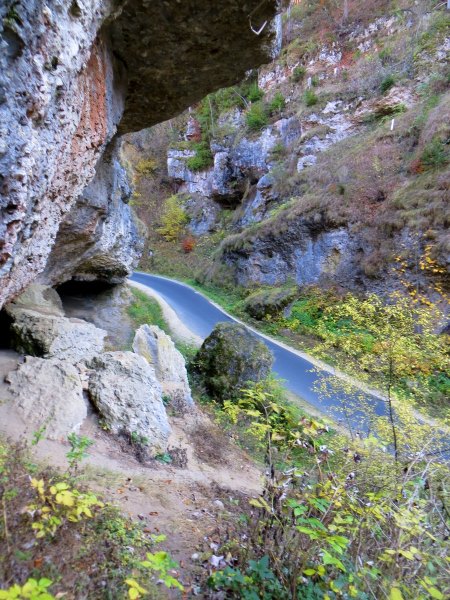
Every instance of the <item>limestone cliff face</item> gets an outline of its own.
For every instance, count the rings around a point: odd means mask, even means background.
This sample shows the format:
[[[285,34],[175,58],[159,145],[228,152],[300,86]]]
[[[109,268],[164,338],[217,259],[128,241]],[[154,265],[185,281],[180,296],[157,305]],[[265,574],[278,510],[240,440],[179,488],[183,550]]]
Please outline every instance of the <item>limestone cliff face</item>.
[[[270,22],[275,13],[277,0],[269,0],[262,5],[258,0],[222,0],[212,3],[207,0],[166,1],[128,0],[8,0],[0,5],[0,211],[0,306],[15,296],[40,275],[41,281],[54,283],[63,281],[73,276],[115,278],[125,275],[131,264],[119,256],[124,239],[134,239],[136,231],[127,206],[122,202],[126,197],[113,156],[115,145],[109,146],[115,135],[137,130],[173,116],[209,92],[239,80],[248,69],[269,60],[274,52],[276,33]],[[138,254],[138,246],[131,240],[128,255]],[[265,22],[269,22],[259,36],[254,34]],[[117,183],[105,183],[110,173]]]
[[[436,11],[424,0],[417,0],[406,18],[398,14],[395,2],[387,0],[382,8],[379,2],[374,15],[357,2],[343,23],[340,3],[328,3],[329,15],[324,18],[323,3],[297,3],[283,18],[283,49],[277,58],[237,86],[209,96],[207,100],[171,122],[172,128],[167,137],[167,165],[159,168],[162,183],[167,176],[188,218],[185,235],[194,251],[186,266],[196,265],[195,276],[249,288],[294,283],[300,286],[333,284],[343,289],[383,292],[403,287],[404,281],[437,290],[449,287],[450,246],[448,237],[450,98],[448,83],[449,46],[448,27],[437,26],[449,20],[444,4]],[[157,268],[166,273],[166,244],[150,232],[149,239]],[[167,186],[161,186],[160,201],[168,197]],[[153,214],[141,212],[151,225]],[[150,157],[159,161],[159,153],[149,151]],[[405,267],[399,271],[399,254]],[[433,259],[438,267],[429,269]]]
[[[98,163],[95,176],[78,198],[72,209],[65,217],[61,223],[45,269],[37,278],[43,282],[56,284],[69,279],[88,280],[96,279],[118,284],[129,273],[141,254],[143,246],[143,226],[130,209],[128,202],[132,192],[126,171],[120,162],[119,145],[117,137],[106,149]]]
[[[104,35],[97,36],[102,23],[111,12],[110,3],[97,0],[77,11],[74,3],[35,1],[3,4],[1,11],[2,25],[1,85],[3,101],[0,107],[0,121],[2,125],[1,188],[0,260],[1,270],[0,297],[2,302],[14,296],[36,277],[44,268],[60,223],[95,172],[95,165],[107,140],[113,136],[123,109],[123,101],[119,83],[122,69],[113,65]]]

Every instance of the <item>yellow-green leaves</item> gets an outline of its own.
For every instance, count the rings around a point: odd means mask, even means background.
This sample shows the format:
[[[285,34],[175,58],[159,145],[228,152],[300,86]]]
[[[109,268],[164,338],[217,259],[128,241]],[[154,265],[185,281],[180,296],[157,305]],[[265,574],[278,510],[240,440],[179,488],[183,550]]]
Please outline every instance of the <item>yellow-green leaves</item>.
[[[141,562],[141,565],[153,571],[157,572],[159,579],[161,579],[165,586],[169,588],[176,588],[183,592],[184,588],[183,586],[170,572],[175,570],[178,568],[178,564],[174,561],[168,553],[163,551],[152,553],[146,553],[147,560]]]
[[[68,485],[64,481],[50,487],[50,493],[55,496],[55,501],[59,504],[70,507],[74,506],[75,502],[74,493],[70,490]]]
[[[393,587],[390,592],[389,599],[390,600],[404,600],[402,593],[398,587]]]
[[[135,579],[131,578],[126,578],[125,582],[128,586],[128,597],[132,600],[140,599],[143,595],[147,594],[147,590],[140,585]]]
[[[264,498],[260,497],[257,499],[253,499],[249,500],[249,504],[254,507],[258,508],[262,508],[269,512],[273,512],[270,506]]]
[[[27,506],[27,510],[32,516],[34,520],[32,526],[36,533],[36,538],[42,538],[48,535],[53,536],[61,525],[65,522],[77,522],[83,519],[93,517],[92,508],[103,508],[103,503],[99,501],[95,495],[91,493],[82,493],[77,490],[72,488],[65,482],[58,482],[49,486],[48,491],[44,480],[31,479],[31,486],[36,490],[38,497],[36,502]]]
[[[55,600],[55,597],[46,590],[52,585],[52,581],[46,578],[42,578],[38,580],[30,577],[23,586],[15,584],[6,590],[0,590],[0,600]]]
[[[437,588],[436,588],[434,584],[435,582],[432,578],[428,577],[424,577],[420,582],[423,587],[429,595],[431,599],[432,598],[436,600],[444,600],[444,594]]]
[[[140,562],[140,565],[151,572],[156,574],[159,580],[168,588],[175,588],[184,591],[184,587],[178,579],[174,575],[179,566],[166,551],[159,551],[158,552],[146,554],[146,560]],[[147,590],[135,579],[131,577],[124,580],[128,588],[128,596],[131,600],[135,600],[140,598],[147,594]],[[155,536],[155,543],[163,542],[166,536],[162,535],[160,536]]]
[[[327,551],[326,550],[322,550],[322,560],[324,565],[329,565],[337,567],[337,568],[343,572],[347,572],[346,571],[345,567],[341,560],[333,556]]]
[[[158,229],[158,232],[168,241],[174,241],[178,239],[189,220],[187,215],[183,207],[181,199],[176,195],[174,195],[165,200],[163,214],[161,220],[161,225]]]
[[[31,481],[31,485],[37,492],[41,497],[44,493],[44,480],[42,479],[38,480],[32,477]]]

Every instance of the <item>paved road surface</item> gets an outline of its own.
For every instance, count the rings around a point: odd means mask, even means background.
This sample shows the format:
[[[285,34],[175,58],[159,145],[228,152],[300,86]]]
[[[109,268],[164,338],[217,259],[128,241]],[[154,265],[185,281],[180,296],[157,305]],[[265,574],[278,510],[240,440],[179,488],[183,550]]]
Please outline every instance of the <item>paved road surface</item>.
[[[203,295],[187,285],[164,277],[137,272],[134,272],[131,279],[155,290],[173,309],[184,324],[193,332],[202,338],[206,338],[218,322],[229,322],[235,320],[211,302]],[[354,406],[357,400],[336,394],[329,398],[319,398],[318,394],[313,388],[319,376],[317,372],[312,372],[313,364],[304,358],[277,343],[255,333],[270,349],[275,356],[274,369],[277,376],[284,380],[287,388],[294,393],[319,410],[336,418],[336,408],[345,404]],[[366,399],[378,415],[386,415],[386,406],[385,402],[373,396],[365,395]],[[351,422],[355,428],[364,428],[361,424],[362,413],[352,411]]]

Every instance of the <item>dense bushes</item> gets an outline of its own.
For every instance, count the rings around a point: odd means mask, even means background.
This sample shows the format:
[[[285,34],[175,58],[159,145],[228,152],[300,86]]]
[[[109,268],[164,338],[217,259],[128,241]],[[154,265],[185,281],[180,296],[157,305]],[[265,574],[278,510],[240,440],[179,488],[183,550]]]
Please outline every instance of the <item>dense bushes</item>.
[[[128,585],[125,580],[133,573],[140,578],[145,577],[145,586],[152,597],[160,597],[151,573],[143,568],[141,562],[154,547],[156,537],[144,530],[144,526],[122,516],[118,510],[109,505],[104,505],[78,481],[68,475],[48,468],[43,469],[32,463],[24,448],[0,442],[0,497],[2,505],[2,517],[0,521],[0,598],[13,599],[52,600],[65,597],[81,600],[86,598],[110,600],[123,600],[128,594]]]
[[[294,68],[292,75],[292,79],[296,82],[301,82],[304,78],[306,74],[306,68],[303,66],[298,66]]]
[[[382,93],[384,94],[386,93],[394,86],[396,82],[396,78],[392,74],[388,74],[382,81],[380,87]]]
[[[318,102],[318,98],[314,90],[308,89],[304,92],[303,98],[305,103],[306,107],[311,107],[317,104]]]
[[[212,589],[226,592],[228,598],[318,600],[386,598],[393,600],[444,600],[450,592],[450,569],[446,555],[446,543],[449,520],[448,473],[446,466],[422,453],[410,455],[410,436],[403,436],[402,459],[397,459],[384,449],[391,439],[381,418],[374,423],[376,436],[358,437],[354,439],[330,433],[328,427],[316,419],[301,417],[279,402],[271,382],[267,380],[244,390],[238,403],[225,403],[225,408],[233,422],[247,428],[247,433],[258,440],[265,458],[266,478],[262,494],[242,506],[242,513],[232,527],[227,523],[227,543],[219,552],[233,557],[233,566],[214,573],[207,582]],[[420,449],[436,435],[432,429],[415,421],[414,433],[418,438],[414,448]],[[396,423],[399,429],[413,427],[410,415]]]
[[[437,168],[445,166],[445,164],[449,162],[450,158],[450,149],[449,142],[445,142],[436,136],[424,148],[421,158],[421,164],[426,168]]]
[[[259,87],[257,81],[251,82],[247,83],[243,83],[241,91],[242,95],[250,102],[257,102],[263,99],[264,93]]]
[[[268,109],[271,115],[279,113],[284,109],[285,105],[285,99],[282,93],[278,91],[277,91],[272,99],[269,104]]]

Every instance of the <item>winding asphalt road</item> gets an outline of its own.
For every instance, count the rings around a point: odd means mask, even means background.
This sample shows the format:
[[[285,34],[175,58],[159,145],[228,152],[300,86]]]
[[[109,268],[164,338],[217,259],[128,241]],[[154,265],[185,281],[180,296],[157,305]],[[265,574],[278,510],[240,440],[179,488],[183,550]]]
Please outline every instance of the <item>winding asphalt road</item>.
[[[207,337],[218,322],[232,322],[237,320],[225,312],[200,293],[186,284],[160,276],[137,272],[132,275],[131,280],[147,286],[159,294],[172,308],[177,314],[181,321],[194,333],[203,339]],[[330,397],[320,397],[314,388],[320,376],[312,363],[289,348],[271,339],[252,330],[253,334],[259,338],[267,345],[274,355],[274,373],[283,380],[285,385],[289,390],[320,411],[336,419],[338,407],[350,406],[354,407],[358,403],[356,398],[351,398],[347,395],[334,394]],[[381,416],[386,414],[386,404],[383,400],[365,393],[365,401],[369,403],[376,414]],[[356,428],[365,429],[363,424],[364,418],[363,413],[355,409],[351,414],[350,420]],[[358,395],[361,400],[362,391]]]

